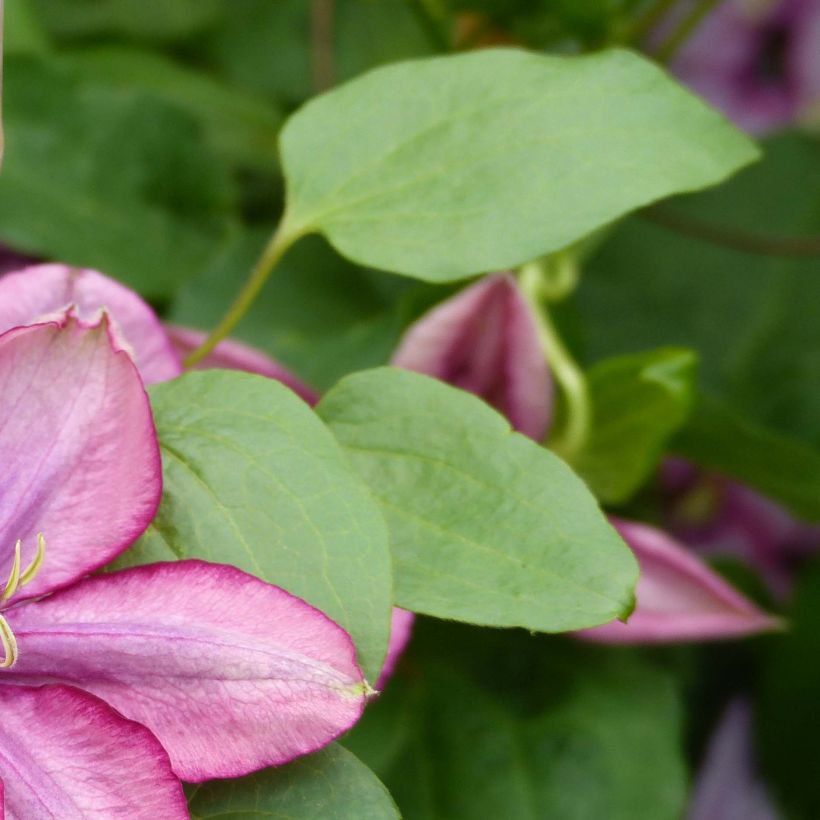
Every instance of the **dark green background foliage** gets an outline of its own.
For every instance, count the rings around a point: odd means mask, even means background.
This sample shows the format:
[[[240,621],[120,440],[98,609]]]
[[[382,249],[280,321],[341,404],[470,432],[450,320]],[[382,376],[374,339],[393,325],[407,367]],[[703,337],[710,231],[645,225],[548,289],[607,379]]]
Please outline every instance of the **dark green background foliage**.
[[[206,329],[217,323],[284,211],[286,177],[300,181],[322,162],[361,183],[361,172],[340,131],[331,157],[320,155],[348,103],[328,96],[290,122],[283,161],[277,142],[286,119],[317,91],[386,64],[500,40],[567,55],[625,41],[640,0],[335,0],[328,74],[308,0],[6,0],[4,99],[5,156],[0,182],[0,243],[32,256],[99,268],[139,291],[169,320]],[[515,174],[508,168],[495,193],[508,207],[499,264],[515,264],[603,226],[585,260],[579,287],[556,311],[559,327],[590,376],[594,420],[592,437],[573,465],[603,505],[655,518],[653,481],[661,455],[670,450],[754,486],[807,520],[820,520],[820,258],[760,253],[737,241],[737,233],[770,236],[820,235],[820,140],[792,132],[765,140],[762,160],[711,190],[674,197],[608,224],[657,197],[713,184],[753,158],[753,150],[718,118],[675,89],[673,103],[623,115],[669,120],[701,154],[689,182],[664,169],[665,144],[647,140],[598,213],[570,222],[558,239],[537,225],[561,217],[571,194],[598,203],[593,183],[613,172],[602,165],[585,188],[503,187]],[[422,618],[396,676],[349,737],[309,759],[232,783],[205,785],[190,792],[193,817],[388,818],[462,820],[484,817],[573,820],[675,820],[685,810],[688,788],[722,708],[737,693],[754,698],[763,772],[788,818],[820,817],[816,756],[820,689],[820,566],[808,567],[786,612],[794,628],[784,635],[714,647],[615,650],[553,637]],[[466,562],[462,582],[475,582],[470,556],[457,550],[466,523],[448,521],[435,502],[445,489],[480,512],[488,502],[429,472],[431,496],[413,495],[390,453],[366,453],[360,437],[391,436],[381,421],[356,416],[352,392],[374,390],[385,417],[411,407],[414,389],[374,370],[341,383],[318,409],[341,448],[308,410],[278,388],[234,375],[228,384],[197,376],[153,391],[160,432],[180,425],[176,407],[232,393],[288,427],[268,453],[226,408],[211,407],[226,436],[242,438],[250,454],[234,455],[208,479],[214,492],[230,494],[252,454],[271,466],[286,450],[293,475],[320,474],[333,503],[299,512],[305,486],[280,511],[280,541],[299,531],[299,514],[317,525],[298,545],[317,562],[340,531],[350,555],[333,554],[328,578],[318,584],[307,562],[291,571],[272,555],[261,560],[264,574],[323,606],[353,632],[371,680],[383,655],[390,600],[445,618],[547,630],[586,623],[562,620],[544,603],[489,616],[491,592],[453,598],[424,578],[425,566],[443,555]],[[454,292],[453,280],[484,272],[468,219],[455,212],[452,223],[414,227],[412,260],[370,242],[369,228],[310,224],[330,237],[308,236],[289,250],[234,334],[276,357],[319,391],[329,391],[344,375],[386,364],[403,329],[427,308]],[[484,438],[466,472],[492,476],[520,456],[562,482],[567,468],[524,440],[511,446],[503,423],[478,402],[424,385],[415,389],[454,425],[418,422],[410,456],[436,445],[458,456],[465,415]],[[129,560],[139,561],[169,550],[234,560],[229,537],[215,547],[201,529],[237,528],[253,541],[268,524],[250,517],[236,522],[201,500],[179,466],[168,471],[163,513]],[[625,553],[611,552],[601,571],[609,616],[625,609],[633,568]],[[569,511],[587,511],[593,549],[621,548],[579,483],[555,495]],[[365,81],[388,101],[397,86],[424,101],[446,88],[416,89],[417,71],[400,67]],[[488,112],[477,120],[488,147],[506,149],[505,123],[520,112]],[[654,69],[622,55],[610,64],[663,93],[672,83]],[[208,476],[208,446],[167,436],[165,448],[174,447]],[[450,202],[474,212],[487,193],[470,176]],[[768,606],[759,581],[735,563],[717,567]],[[362,184],[416,172],[411,160],[394,169],[389,161]],[[386,125],[370,110],[355,114],[376,144]],[[596,155],[628,149],[604,133],[589,145]],[[425,553],[412,551],[423,526],[438,528]],[[367,495],[370,489],[407,505],[391,512]],[[353,260],[445,283],[431,284],[360,265]],[[398,216],[381,237],[387,245],[404,230]],[[543,546],[518,542],[522,563]],[[552,127],[548,118],[521,119],[533,130]],[[389,528],[393,558],[392,594],[386,544]],[[529,224],[522,258],[516,228]],[[580,127],[569,104],[561,124]],[[716,150],[727,155],[715,168],[707,161]],[[480,240],[495,244],[482,222]]]

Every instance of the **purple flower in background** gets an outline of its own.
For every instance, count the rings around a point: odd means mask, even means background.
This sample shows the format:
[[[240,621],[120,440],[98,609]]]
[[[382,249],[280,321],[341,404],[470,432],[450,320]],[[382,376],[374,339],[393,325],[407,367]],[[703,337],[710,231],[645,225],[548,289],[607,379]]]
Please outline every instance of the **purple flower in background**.
[[[745,636],[779,628],[781,622],[765,613],[732,587],[691,552],[661,531],[647,525],[611,518],[611,522],[634,553],[640,565],[640,575],[636,591],[636,609],[626,623],[616,621],[579,633],[581,637],[602,642],[633,644],[712,640]]]
[[[392,358],[392,364],[434,377],[479,396],[505,415],[515,429],[538,441],[542,441],[550,424],[552,405],[552,382],[531,308],[510,274],[495,274],[487,276],[436,306],[408,328]]]
[[[741,127],[753,133],[764,133],[802,121],[816,120],[820,115],[820,2],[816,0],[724,0],[699,26],[674,59],[672,69],[683,81]]]
[[[682,459],[670,458],[662,465],[660,486],[663,497],[666,527],[685,543],[705,555],[738,557],[759,571],[775,596],[783,597],[789,592],[795,573],[806,559],[820,550],[820,526],[811,526],[798,521],[782,507],[745,486],[721,476],[704,472]]]
[[[775,808],[764,784],[757,775],[753,751],[752,715],[749,705],[745,700],[739,699],[729,704],[710,741],[704,760],[698,773],[686,815],[686,820],[778,820],[782,816]]]
[[[0,774],[6,818],[167,818],[188,817],[178,777],[193,781],[239,775],[316,750],[353,725],[364,708],[366,689],[349,635],[320,612],[290,594],[234,568],[194,561],[150,565],[89,578],[84,577],[121,553],[144,531],[156,512],[161,493],[161,462],[149,403],[133,361],[119,346],[104,316],[91,324],[68,312],[57,318],[0,334],[0,452],[4,467],[0,497],[0,563],[9,579],[0,592],[0,709]]]

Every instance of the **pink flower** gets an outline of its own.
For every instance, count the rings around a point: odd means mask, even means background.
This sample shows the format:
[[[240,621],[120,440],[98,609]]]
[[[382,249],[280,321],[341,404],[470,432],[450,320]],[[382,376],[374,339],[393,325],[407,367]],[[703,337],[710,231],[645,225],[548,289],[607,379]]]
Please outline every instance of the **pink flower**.
[[[687,549],[659,530],[642,524],[611,518],[613,524],[633,551],[640,565],[640,575],[636,591],[637,607],[627,623],[616,621],[579,633],[583,638],[610,643],[661,643],[710,640],[744,636],[780,628],[780,622],[762,611],[728,584]]]
[[[431,376],[478,395],[506,416],[515,429],[538,441],[543,439],[550,423],[552,404],[552,386],[549,369],[539,340],[537,326],[528,303],[511,275],[495,274],[484,278],[436,306],[412,325],[406,332],[392,358],[394,365]]]
[[[90,323],[68,312],[42,323],[15,328],[0,336],[0,449],[4,467],[0,497],[0,563],[10,579],[0,594],[0,710],[0,769],[6,817],[171,818],[188,816],[178,777],[192,781],[239,775],[316,750],[350,727],[362,712],[367,691],[348,635],[324,615],[288,593],[230,567],[191,561],[153,565],[85,578],[131,545],[154,517],[161,493],[160,457],[149,404],[133,361],[118,345],[105,316]]]
[[[820,526],[806,524],[797,520],[782,507],[747,487],[722,476],[704,472],[682,459],[668,457],[661,468],[661,487],[666,525],[677,537],[701,554],[737,557],[756,569],[775,595],[783,599],[789,592],[796,572],[800,565],[820,549]]]
[[[129,351],[146,385],[179,376],[182,371],[181,359],[205,339],[204,332],[178,326],[164,326],[151,308],[133,291],[99,272],[55,264],[29,266],[0,278],[0,333],[17,325],[26,325],[70,307],[84,319],[94,318],[102,308],[107,311],[120,346]],[[278,380],[290,388],[312,406],[318,401],[318,394],[295,375],[262,352],[233,340],[225,340],[207,357],[197,365],[198,369],[220,368],[242,370]],[[393,618],[394,628],[379,686],[385,684],[400,654],[409,639],[413,617],[411,613],[396,609]]]
[[[672,68],[680,78],[740,126],[753,133],[763,133],[820,115],[820,4],[815,0],[727,0],[717,7],[698,28],[674,60]]]

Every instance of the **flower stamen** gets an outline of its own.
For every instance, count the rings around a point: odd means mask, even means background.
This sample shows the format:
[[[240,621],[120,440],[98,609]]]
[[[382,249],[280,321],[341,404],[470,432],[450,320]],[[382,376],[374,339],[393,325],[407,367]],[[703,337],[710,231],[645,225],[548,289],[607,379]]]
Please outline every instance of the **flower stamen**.
[[[21,546],[21,540],[18,539],[14,548],[14,556],[11,570],[3,592],[0,598],[1,603],[11,598],[17,590],[20,582]]]
[[[0,661],[0,669],[6,669],[12,667],[16,662],[18,655],[18,651],[16,639],[10,626],[2,614],[0,614],[0,642],[2,644],[4,655],[2,661]]]
[[[20,577],[20,586],[24,586],[31,582],[36,576],[40,569],[44,561],[46,545],[45,539],[42,533],[38,533],[36,551],[34,557],[28,566],[22,573]]]

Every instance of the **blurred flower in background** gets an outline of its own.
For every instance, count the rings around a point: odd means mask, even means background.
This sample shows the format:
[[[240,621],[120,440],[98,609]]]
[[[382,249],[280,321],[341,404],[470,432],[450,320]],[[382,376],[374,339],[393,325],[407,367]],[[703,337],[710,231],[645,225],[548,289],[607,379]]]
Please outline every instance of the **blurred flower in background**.
[[[785,597],[790,590],[796,573],[804,561],[820,550],[820,526],[812,526],[797,520],[781,506],[743,485],[721,476],[702,471],[683,459],[669,457],[662,466],[660,483],[664,509],[665,527],[678,538],[704,555],[737,557],[758,571],[772,593],[779,598]]]
[[[671,62],[672,70],[688,85],[741,127],[755,134],[762,134],[798,123],[813,124],[820,122],[820,0],[725,0],[698,26]]]

